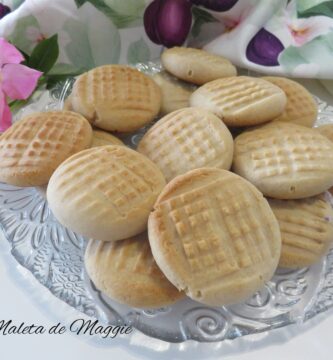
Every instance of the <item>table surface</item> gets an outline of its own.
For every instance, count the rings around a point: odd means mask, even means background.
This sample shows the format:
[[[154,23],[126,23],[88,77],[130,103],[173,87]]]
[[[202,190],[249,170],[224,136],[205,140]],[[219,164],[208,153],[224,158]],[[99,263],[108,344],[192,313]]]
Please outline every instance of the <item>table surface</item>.
[[[151,339],[136,331],[131,335],[113,339],[101,339],[100,337],[79,335],[67,332],[61,335],[4,335],[0,334],[0,354],[9,356],[13,359],[40,359],[57,360],[62,359],[99,360],[111,355],[115,359],[129,360],[136,359],[219,359],[228,357],[239,360],[282,359],[304,360],[313,359],[319,360],[332,358],[329,354],[333,353],[333,341],[332,337],[333,323],[333,310],[321,315],[303,325],[294,325],[281,329],[232,341],[212,344],[202,344],[191,342],[180,344],[173,344]],[[26,269],[22,268],[11,255],[9,245],[4,238],[0,238],[0,271],[1,287],[0,320],[12,320],[14,325],[19,325],[23,322],[27,325],[42,325],[47,329],[59,322],[67,326],[74,320],[83,316],[81,314],[53,296],[49,291],[41,286]],[[333,105],[333,98],[318,81],[310,80],[299,80],[316,95]]]

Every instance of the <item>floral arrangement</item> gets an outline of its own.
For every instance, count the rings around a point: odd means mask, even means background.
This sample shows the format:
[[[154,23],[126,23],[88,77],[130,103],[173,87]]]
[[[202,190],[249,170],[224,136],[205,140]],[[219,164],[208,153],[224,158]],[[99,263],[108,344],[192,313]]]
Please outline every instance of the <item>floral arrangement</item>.
[[[24,105],[30,98],[37,89],[45,88],[49,89],[59,81],[68,76],[77,74],[56,75],[58,74],[49,74],[57,60],[59,55],[58,36],[54,35],[49,38],[40,40],[29,55],[16,47],[4,38],[0,38],[0,134],[11,126],[12,122],[12,112]],[[7,6],[0,3],[0,19],[9,14],[12,10]]]
[[[28,67],[22,64],[21,63],[25,60],[23,55],[12,45],[3,38],[0,38],[0,121],[0,132],[5,131],[11,124],[12,117],[9,105],[7,104],[8,99],[15,101],[16,100],[26,100],[33,92],[37,85],[38,79],[42,76],[42,72]]]
[[[25,104],[33,94],[35,90],[46,87],[48,89],[52,87],[56,82],[63,79],[64,75],[50,75],[49,72],[57,60],[59,53],[59,48],[56,34],[50,38],[42,40],[33,50],[30,56],[18,49],[4,38],[0,38],[0,132],[4,131],[11,126],[12,120],[12,112]]]

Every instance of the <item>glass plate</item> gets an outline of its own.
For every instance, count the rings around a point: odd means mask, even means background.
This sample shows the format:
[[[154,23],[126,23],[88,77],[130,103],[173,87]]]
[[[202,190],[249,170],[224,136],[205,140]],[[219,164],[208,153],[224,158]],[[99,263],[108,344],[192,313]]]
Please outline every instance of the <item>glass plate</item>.
[[[309,268],[294,270],[278,269],[273,279],[244,303],[225,307],[208,307],[189,299],[185,299],[172,306],[153,310],[132,308],[116,303],[95,288],[85,273],[83,259],[86,243],[85,239],[60,225],[53,216],[49,209],[43,193],[43,189],[31,188],[21,188],[0,184],[0,226],[11,247],[11,252],[20,264],[30,271],[40,283],[50,290],[52,294],[76,309],[107,324],[130,324],[147,335],[170,342],[181,342],[191,339],[201,342],[212,342],[235,338],[250,334],[262,332],[285,326],[297,322],[303,322],[333,307],[333,247],[321,262]],[[50,92],[44,92],[37,95],[33,102],[17,114],[17,118],[32,112],[62,108],[64,100],[69,93],[74,80],[70,79]],[[318,124],[333,123],[333,108],[318,99],[319,108]],[[146,127],[138,132],[123,136],[123,140],[130,146],[135,148]],[[137,64],[139,70],[149,73],[161,71],[158,63]]]

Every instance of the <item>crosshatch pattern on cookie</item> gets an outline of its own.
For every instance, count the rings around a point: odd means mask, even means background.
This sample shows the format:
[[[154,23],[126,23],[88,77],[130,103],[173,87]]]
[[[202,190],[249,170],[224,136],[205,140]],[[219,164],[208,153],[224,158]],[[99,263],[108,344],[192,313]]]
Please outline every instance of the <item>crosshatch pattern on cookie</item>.
[[[206,94],[209,101],[216,106],[223,112],[228,111],[240,111],[245,108],[272,96],[280,92],[276,87],[267,82],[240,76],[241,77],[232,77],[223,79],[223,81],[218,80],[208,83],[201,88]]]
[[[182,57],[187,60],[190,59],[195,59],[196,61],[201,63],[205,65],[206,67],[219,65],[223,64],[224,65],[232,65],[230,61],[220,56],[217,56],[204,51],[197,49],[176,47],[165,52],[169,55],[172,56]]]
[[[193,168],[206,167],[227,167],[226,155],[229,151],[231,157],[232,150],[226,148],[226,137],[230,134],[221,132],[223,131],[207,117],[202,114],[196,116],[190,111],[181,110],[176,113],[172,113],[159,122],[152,128],[147,133],[139,145],[138,150],[147,156],[161,168],[167,179],[171,179],[180,173],[180,168],[185,172]],[[232,141],[230,135],[230,146],[232,146]]]
[[[106,216],[119,215],[123,217],[131,208],[140,204],[155,191],[154,189],[161,181],[152,165],[140,159],[141,155],[119,146],[109,146],[111,147],[96,148],[92,151],[79,154],[61,168],[57,175],[60,179],[56,186],[57,195],[69,202],[73,202],[79,208],[81,212],[88,209],[96,211],[90,214],[96,219]],[[86,186],[89,185],[90,192],[82,192],[81,185]],[[109,205],[100,207],[101,200]]]
[[[162,273],[159,269],[151,253],[150,247],[147,238],[145,239],[136,237],[136,238],[113,242],[103,242],[93,241],[90,245],[90,256],[101,257],[101,256],[109,262],[111,267],[118,271],[130,274],[151,276],[149,275],[164,277]]]
[[[83,118],[79,119],[78,115],[69,113],[64,114],[60,112],[50,112],[48,113],[34,114],[22,120],[11,127],[9,131],[5,132],[1,137],[0,142],[0,154],[2,159],[1,168],[26,168],[31,170],[31,167],[39,167],[42,163],[49,164],[51,160],[62,158],[64,155],[69,156],[82,149],[88,145],[87,134],[89,130],[86,122]]]
[[[291,80],[277,77],[264,77],[264,79],[278,86],[286,93],[287,99],[287,103],[284,112],[277,118],[273,121],[285,121],[290,122],[297,123],[301,125],[312,127],[317,115],[317,106],[315,101],[313,97],[304,87],[297,83]]]
[[[329,203],[326,202],[324,196],[320,196],[311,198],[299,200],[269,200],[272,209],[279,223],[282,236],[283,250],[283,254],[300,251],[307,252],[309,256],[321,255],[324,249],[333,239],[333,212]]]
[[[183,255],[191,271],[200,274],[202,270],[208,276],[202,286],[208,285],[221,277],[225,280],[234,273],[246,269],[247,275],[253,267],[259,266],[274,255],[274,244],[270,242],[273,232],[273,224],[267,221],[263,210],[258,203],[258,200],[251,190],[244,192],[244,186],[233,177],[212,182],[200,188],[171,198],[162,202],[159,206],[161,217],[169,224],[164,229],[162,241],[167,243],[176,233],[176,242],[180,242]]]
[[[287,176],[293,172],[302,173],[316,171],[327,173],[332,171],[328,168],[327,163],[330,159],[332,147],[327,141],[320,136],[317,136],[313,131],[307,132],[305,128],[299,129],[293,127],[292,131],[285,132],[278,128],[273,126],[270,128],[265,128],[261,130],[257,130],[253,133],[244,134],[235,140],[235,155],[239,160],[243,157],[251,161],[251,166],[257,177],[262,179],[272,177],[279,175]],[[333,158],[331,161],[333,167]],[[320,162],[325,160],[325,163]]]
[[[155,101],[156,97],[156,85],[152,80],[137,70],[122,66],[116,66],[107,66],[99,67],[81,76],[74,86],[74,92],[81,95],[81,101],[87,104],[99,104],[106,101],[112,105],[112,108],[117,108],[137,109],[145,111],[155,111],[156,107]]]
[[[315,128],[315,130],[319,132],[319,133],[327,138],[332,142],[333,142],[333,124],[324,124],[326,125],[322,125]]]

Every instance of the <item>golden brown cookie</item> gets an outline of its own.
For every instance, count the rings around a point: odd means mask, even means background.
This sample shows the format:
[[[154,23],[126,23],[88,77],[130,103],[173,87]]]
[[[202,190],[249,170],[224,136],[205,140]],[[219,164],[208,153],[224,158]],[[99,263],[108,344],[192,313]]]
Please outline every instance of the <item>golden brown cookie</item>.
[[[286,105],[286,96],[280,88],[263,79],[244,76],[232,77],[219,79],[208,83],[198,89],[191,95],[190,104],[192,106],[204,108],[214,113],[224,121],[226,125],[235,127],[257,125],[271,120],[282,114]]]
[[[267,201],[259,191],[246,180],[226,170],[210,168],[202,168],[191,171],[172,180],[164,189],[160,195],[149,218],[148,225],[149,239],[153,255],[158,265],[169,280],[180,290],[184,290],[190,298],[209,305],[219,306],[242,301],[261,288],[273,275],[280,257],[281,239],[278,223]]]
[[[79,114],[67,111],[52,111],[50,112],[36,113],[27,116],[10,127],[0,138],[0,181],[13,185],[20,186],[36,186],[46,184],[54,171],[63,161],[72,155],[90,146],[92,138],[92,130],[88,121]]]
[[[88,274],[96,287],[112,299],[129,306],[144,308],[156,308],[165,306],[173,303],[184,297],[184,293],[177,290],[167,279],[158,267],[152,255],[149,244],[146,232],[132,238],[121,241],[113,242],[102,242],[94,240],[90,240],[85,253],[85,266]]]
[[[323,194],[318,196],[297,200],[280,200],[268,199],[270,205],[279,223],[282,240],[281,258],[279,264],[282,267],[295,268],[309,266],[318,261],[327,251],[330,245],[333,241],[333,211],[332,207]]]
[[[99,130],[93,130],[93,135],[91,147],[103,146],[108,145],[124,145],[124,143],[119,139],[115,136],[107,132]]]
[[[233,170],[248,180],[267,196],[280,199],[293,199],[304,198],[320,194],[325,191],[333,185],[333,145],[330,141],[313,129],[283,122],[274,122],[256,129],[244,132],[235,139]]]
[[[315,128],[314,129],[327,138],[332,142],[333,142],[333,124],[323,124],[325,125],[321,125]]]
[[[215,167],[229,170],[231,166],[233,155],[233,141],[232,136],[228,129],[220,119],[208,111],[197,108],[185,108],[171,113],[160,120],[146,133],[140,142],[138,147],[138,151],[150,158],[161,170],[168,182],[176,176],[196,168],[205,167]]]
[[[152,78],[157,83],[161,90],[162,99],[161,104],[160,114],[165,115],[172,112],[189,106],[189,99],[194,89],[191,89],[188,85],[187,87],[182,84],[178,81],[174,79],[166,73],[162,72],[162,73],[155,74]]]
[[[318,107],[313,97],[305,87],[293,80],[281,77],[267,76],[269,77],[263,77],[263,79],[270,82],[275,85],[279,87],[283,90],[287,97],[287,103],[284,112],[273,121],[282,121],[296,124],[312,128],[317,118]]]
[[[71,100],[71,95],[69,95],[65,100],[63,106],[63,110],[68,111],[73,111]]]
[[[110,145],[88,149],[77,154],[60,165],[51,178],[47,190],[47,197],[50,208],[57,219],[61,224],[89,238],[104,241],[112,241],[125,239],[143,232],[146,228],[149,214],[157,197],[165,184],[164,177],[155,164],[141,154],[124,146]]]
[[[121,65],[105,65],[89,71],[80,76],[75,82],[71,96],[71,103],[73,110],[83,115],[95,126],[105,130],[112,131],[127,132],[136,130],[148,123],[159,113],[161,102],[161,92],[158,86],[151,78],[135,69]]]
[[[325,125],[321,125],[313,129],[316,131],[317,131],[328,139],[332,142],[333,142],[333,124],[323,124]],[[329,189],[329,191],[333,196],[333,187]]]
[[[161,62],[166,70],[178,78],[198,85],[201,85],[213,80],[225,77],[236,76],[237,74],[236,69],[229,60],[220,56],[209,53],[203,50],[191,48],[179,47],[173,47],[164,51],[161,57]]]

